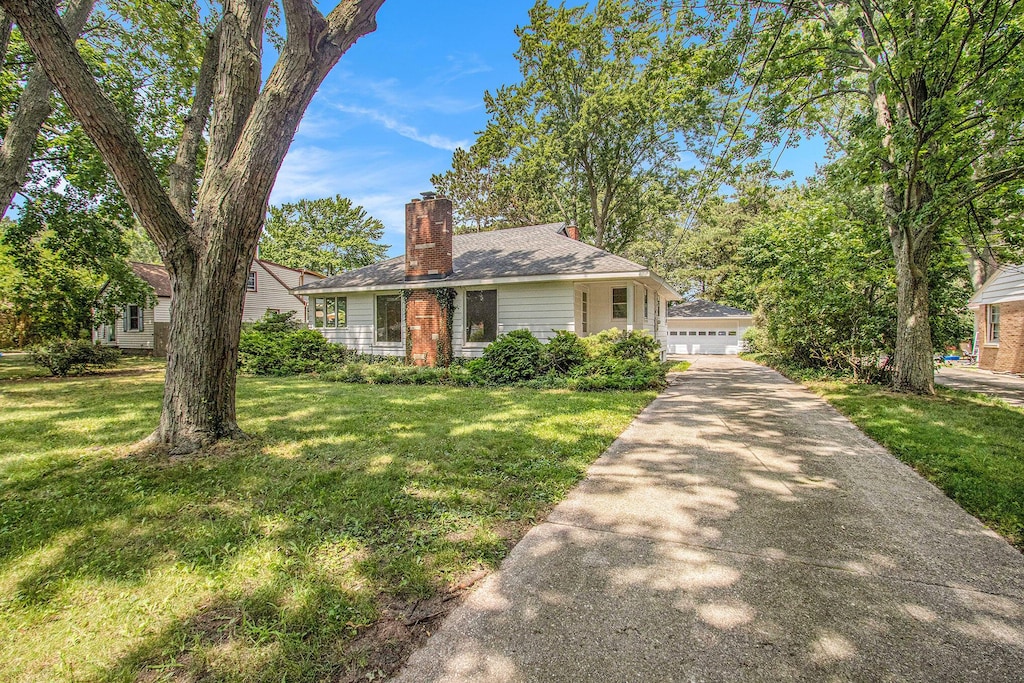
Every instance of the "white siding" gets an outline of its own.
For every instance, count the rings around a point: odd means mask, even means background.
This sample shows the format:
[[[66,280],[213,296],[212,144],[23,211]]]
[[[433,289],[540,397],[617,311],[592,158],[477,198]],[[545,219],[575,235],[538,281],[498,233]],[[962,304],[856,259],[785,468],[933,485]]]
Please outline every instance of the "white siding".
[[[377,355],[405,356],[405,343],[376,343],[375,338],[375,299],[376,295],[397,294],[401,292],[389,292],[351,293],[343,296],[346,300],[346,326],[335,329],[320,329],[326,338],[333,343],[341,344],[356,352]],[[309,306],[308,325],[313,327],[313,307]]]
[[[570,282],[544,282],[509,285],[499,285],[492,287],[475,287],[471,289],[497,289],[498,335],[517,329],[528,329],[543,343],[553,337],[556,330],[575,330],[574,284]],[[456,306],[453,325],[453,352],[455,356],[474,357],[481,354],[487,343],[465,343],[465,288],[457,288]]]
[[[157,322],[166,323],[170,323],[170,297],[162,297],[158,299],[154,312],[154,320]]]
[[[298,319],[302,318],[305,312],[304,303],[297,297],[288,292],[288,288],[276,279],[267,268],[258,262],[254,262],[249,269],[256,271],[256,292],[246,292],[242,318],[243,322],[253,322],[262,318],[269,309],[274,309],[281,312],[293,311]]]
[[[971,301],[972,305],[994,304],[1024,300],[1024,266],[1006,266],[990,279],[983,288]]]
[[[143,313],[143,331],[124,331],[123,317],[119,316],[115,323],[116,347],[123,349],[152,349],[154,345],[154,308],[144,308]]]

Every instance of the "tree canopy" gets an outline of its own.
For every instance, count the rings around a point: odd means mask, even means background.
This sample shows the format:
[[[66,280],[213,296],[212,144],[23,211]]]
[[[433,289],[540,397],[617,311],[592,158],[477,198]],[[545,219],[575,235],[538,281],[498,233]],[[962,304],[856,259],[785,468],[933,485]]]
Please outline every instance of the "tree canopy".
[[[389,246],[379,242],[383,235],[384,227],[382,222],[368,215],[363,207],[355,205],[348,199],[339,195],[332,198],[306,199],[270,208],[260,243],[260,257],[291,267],[315,271],[328,276],[374,263],[385,257]]]

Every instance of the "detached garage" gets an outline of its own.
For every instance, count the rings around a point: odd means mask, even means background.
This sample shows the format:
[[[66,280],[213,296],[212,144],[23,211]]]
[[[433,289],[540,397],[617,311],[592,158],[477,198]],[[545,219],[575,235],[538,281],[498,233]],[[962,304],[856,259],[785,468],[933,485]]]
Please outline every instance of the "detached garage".
[[[702,300],[672,303],[668,308],[667,325],[667,343],[668,353],[690,355],[704,354],[735,355],[741,351],[743,335],[753,324],[752,313],[743,310]]]

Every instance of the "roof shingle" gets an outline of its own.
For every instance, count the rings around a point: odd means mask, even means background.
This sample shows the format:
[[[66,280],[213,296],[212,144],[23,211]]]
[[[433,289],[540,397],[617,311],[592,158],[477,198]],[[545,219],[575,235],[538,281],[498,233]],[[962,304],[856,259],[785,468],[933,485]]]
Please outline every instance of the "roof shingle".
[[[493,278],[547,275],[619,273],[647,271],[646,267],[621,257],[568,237],[564,232],[564,222],[453,236],[453,274],[440,282],[468,281]],[[391,285],[398,287],[405,284],[405,257],[401,256],[334,276],[293,290],[298,292],[307,289],[326,290]]]
[[[697,300],[674,303],[668,307],[668,318],[675,318],[684,317],[697,318],[748,317],[752,315],[750,312],[704,300]]]

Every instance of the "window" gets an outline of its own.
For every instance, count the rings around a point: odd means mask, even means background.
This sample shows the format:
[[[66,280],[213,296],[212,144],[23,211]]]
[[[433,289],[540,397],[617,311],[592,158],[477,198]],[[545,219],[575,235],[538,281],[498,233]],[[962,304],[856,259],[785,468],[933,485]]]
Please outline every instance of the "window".
[[[484,290],[480,291],[466,291],[466,342],[491,342],[496,339],[497,325],[497,290]]]
[[[106,340],[109,342],[116,342],[116,334],[114,325],[103,325],[106,333]]]
[[[706,336],[708,332],[704,331],[698,331],[698,336]]]
[[[123,317],[124,327],[124,331],[129,332],[140,332],[144,330],[144,325],[143,310],[141,306],[133,305],[128,305],[125,309]]]
[[[728,336],[737,336],[737,331],[733,330],[728,332]]]
[[[998,343],[1000,334],[1000,305],[987,305],[988,328],[987,343]]]
[[[648,292],[645,287],[644,296],[644,317],[646,320],[649,316],[649,305],[648,307],[649,297]]]
[[[697,336],[697,332],[692,330],[688,332],[689,337],[690,336]]]
[[[246,290],[253,292],[257,291],[257,275],[256,271],[250,271],[247,278],[246,286]]]
[[[313,297],[313,326],[317,328],[337,328],[346,326],[346,315],[347,301],[346,297]]]
[[[588,305],[588,292],[584,291],[581,294],[581,331],[584,335],[588,333],[588,320],[589,316]]]
[[[376,297],[376,342],[402,342],[402,295],[383,295]]]
[[[724,331],[719,331],[717,332],[718,336],[726,336],[728,332]]]
[[[628,303],[627,288],[612,288],[612,319],[626,319],[628,311]]]

